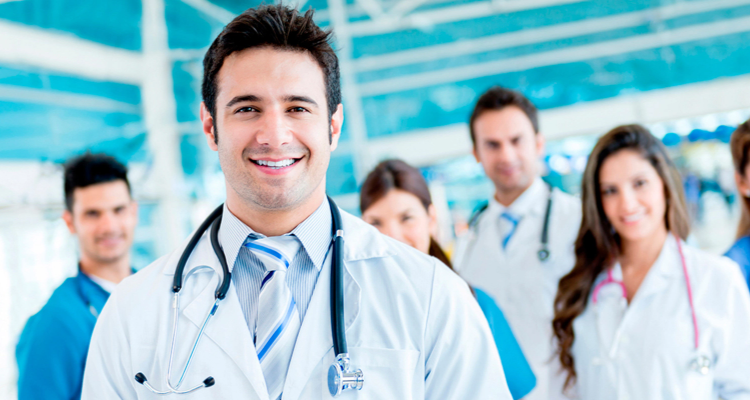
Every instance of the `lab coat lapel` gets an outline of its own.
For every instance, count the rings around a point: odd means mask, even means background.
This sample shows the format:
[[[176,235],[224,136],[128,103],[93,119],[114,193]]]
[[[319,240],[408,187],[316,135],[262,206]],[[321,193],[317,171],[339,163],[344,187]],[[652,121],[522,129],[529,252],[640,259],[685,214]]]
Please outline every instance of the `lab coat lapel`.
[[[612,354],[616,337],[622,329],[622,324],[627,308],[627,301],[623,294],[621,285],[611,283],[599,287],[597,303],[593,305],[593,296],[591,302],[595,316],[594,322],[596,323],[597,333],[601,345],[603,349],[603,354]],[[612,267],[613,278],[618,282],[622,282],[622,271],[619,263]],[[595,283],[594,288],[607,278],[607,271],[605,270],[600,274]]]
[[[310,379],[324,379],[324,377],[311,376],[313,372],[333,346],[332,337],[330,299],[332,261],[326,260],[317,281],[310,304],[301,327],[288,372],[284,390],[284,400],[297,400]],[[386,246],[377,231],[350,215],[342,211],[345,235],[344,256],[344,278],[345,328],[347,332],[359,315],[361,297],[361,288],[349,270],[355,261],[388,255]],[[349,341],[348,345],[352,345],[354,341]],[[332,257],[331,251],[328,258]]]
[[[285,400],[295,400],[299,398],[308,381],[313,378],[312,373],[324,357],[333,348],[332,335],[330,302],[331,286],[330,277],[332,266],[328,261],[323,267],[320,274],[308,309],[301,327],[289,368],[283,396]],[[345,326],[347,330],[356,319],[359,313],[360,294],[360,287],[345,268],[344,281],[345,315]]]
[[[256,350],[239,303],[238,296],[232,283],[224,300],[220,301],[218,310],[206,327],[204,335],[222,349],[225,354],[234,362],[251,384],[260,400],[268,400],[268,395],[264,377],[256,354]],[[199,244],[185,269],[186,274],[190,269],[203,265],[209,265],[215,272],[202,291],[183,310],[183,315],[200,329],[208,313],[211,309],[215,301],[215,291],[221,276],[221,269],[212,250],[206,236]],[[197,276],[190,279],[198,282]]]
[[[631,304],[635,304],[636,301],[641,302],[658,293],[662,292],[669,284],[673,276],[682,274],[681,260],[678,251],[675,237],[670,232],[665,241],[661,252],[656,261],[652,266],[635,295]]]
[[[596,311],[600,313],[597,319],[598,328],[602,343],[609,351],[610,357],[614,356],[619,342],[618,338],[627,325],[638,315],[637,309],[649,306],[649,298],[663,291],[668,285],[674,274],[680,271],[680,260],[675,238],[670,234],[667,238],[657,259],[647,274],[632,300],[623,313],[619,304],[622,300],[620,289],[615,285],[609,285],[600,292],[602,303]],[[616,264],[613,268],[613,275],[616,280],[622,281],[622,272],[620,264]],[[600,279],[607,275],[604,271]]]

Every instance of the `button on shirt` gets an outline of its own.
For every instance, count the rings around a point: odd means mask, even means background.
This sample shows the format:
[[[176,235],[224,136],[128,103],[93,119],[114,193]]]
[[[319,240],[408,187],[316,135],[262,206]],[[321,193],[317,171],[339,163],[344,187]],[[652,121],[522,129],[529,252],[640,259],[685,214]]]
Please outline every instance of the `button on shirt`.
[[[303,320],[310,302],[319,273],[324,263],[331,243],[332,221],[328,200],[325,199],[318,209],[287,235],[294,235],[302,244],[288,269],[286,281],[295,300],[301,321]],[[219,232],[219,238],[226,255],[232,281],[236,288],[241,307],[251,334],[255,334],[258,312],[258,305],[261,283],[265,274],[265,268],[260,260],[250,250],[243,246],[248,237],[255,239],[267,237],[254,231],[232,214],[225,204],[222,216],[222,222]]]

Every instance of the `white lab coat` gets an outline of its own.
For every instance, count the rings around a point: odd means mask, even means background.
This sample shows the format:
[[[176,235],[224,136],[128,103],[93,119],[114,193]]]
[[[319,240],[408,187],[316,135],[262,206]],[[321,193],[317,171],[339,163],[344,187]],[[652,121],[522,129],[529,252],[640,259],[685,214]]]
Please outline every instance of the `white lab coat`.
[[[572,348],[577,374],[577,382],[574,392],[582,399],[603,399],[704,400],[721,398],[727,400],[750,399],[750,296],[738,266],[727,258],[709,254],[682,243],[691,285],[699,330],[699,354],[707,356],[713,365],[707,376],[688,368],[696,356],[691,311],[680,257],[674,237],[670,234],[657,260],[651,268],[629,305],[622,304],[622,289],[613,283],[603,286],[598,295],[598,317],[590,296],[587,308],[574,322],[575,340]],[[613,276],[617,281],[623,278],[618,264],[613,267]],[[607,275],[603,271],[595,283],[601,282]]]
[[[361,220],[342,212],[345,235],[344,257],[345,325],[352,366],[363,370],[365,381],[362,391],[346,391],[339,399],[511,399],[497,351],[484,316],[463,281],[437,260],[382,235]],[[136,372],[142,372],[157,389],[165,388],[172,320],[172,278],[182,247],[122,282],[107,303],[94,330],[83,383],[83,400],[161,398],[133,380]],[[173,398],[195,399],[269,399],[255,348],[233,286],[229,292],[207,327],[182,388],[192,387],[212,375],[216,386]],[[330,256],[322,269],[298,337],[283,393],[283,399],[328,399],[327,372],[334,358],[331,334],[330,305]],[[176,384],[201,325],[212,306],[221,268],[205,233],[186,265],[185,273],[205,264],[213,269],[193,275],[183,288],[173,378]]]
[[[537,385],[525,399],[532,400],[563,399],[562,392],[563,379],[557,359],[553,359],[552,332],[551,323],[554,313],[553,305],[559,279],[568,273],[574,265],[574,243],[580,226],[581,214],[581,200],[553,188],[548,235],[550,258],[543,262],[538,259],[537,253],[541,247],[541,237],[550,188],[538,177],[533,183],[508,209],[522,219],[503,251],[499,220],[503,208],[494,198],[471,230],[458,240],[454,265],[458,273],[470,284],[487,292],[498,302],[537,379]]]

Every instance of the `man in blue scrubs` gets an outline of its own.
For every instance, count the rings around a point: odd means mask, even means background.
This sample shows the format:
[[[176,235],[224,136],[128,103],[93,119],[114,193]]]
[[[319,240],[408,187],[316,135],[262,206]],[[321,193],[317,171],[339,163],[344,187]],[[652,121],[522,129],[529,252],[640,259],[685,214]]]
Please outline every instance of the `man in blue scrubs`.
[[[77,275],[64,281],[54,292],[44,307],[27,322],[16,349],[19,372],[18,400],[80,399],[84,368],[91,336],[98,315],[116,284],[132,273],[129,254],[137,221],[137,205],[131,196],[126,167],[110,156],[87,154],[68,162],[65,167],[64,184],[66,208],[62,216],[71,233],[77,236],[79,247],[79,271]]]

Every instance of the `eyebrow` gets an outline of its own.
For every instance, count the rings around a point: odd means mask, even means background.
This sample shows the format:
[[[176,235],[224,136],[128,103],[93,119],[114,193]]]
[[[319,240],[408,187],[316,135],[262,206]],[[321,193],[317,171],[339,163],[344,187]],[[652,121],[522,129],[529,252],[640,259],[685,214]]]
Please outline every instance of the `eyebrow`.
[[[647,174],[643,172],[639,172],[627,178],[627,182],[630,182],[634,180],[647,178]],[[611,182],[605,182],[600,180],[600,185],[617,185],[617,183]]]
[[[310,104],[315,106],[318,107],[318,104],[311,98],[306,96],[296,95],[291,95],[284,98],[285,102],[302,102]]]
[[[226,105],[227,109],[228,108],[238,103],[245,102],[256,102],[260,101],[260,98],[254,95],[245,95],[241,96],[237,96],[231,99]]]
[[[255,95],[244,95],[242,96],[237,96],[230,100],[226,105],[227,108],[231,107],[236,104],[244,102],[260,102],[261,98]],[[307,103],[313,105],[317,107],[319,106],[316,101],[309,97],[300,95],[290,95],[283,98],[284,102],[302,102]]]

